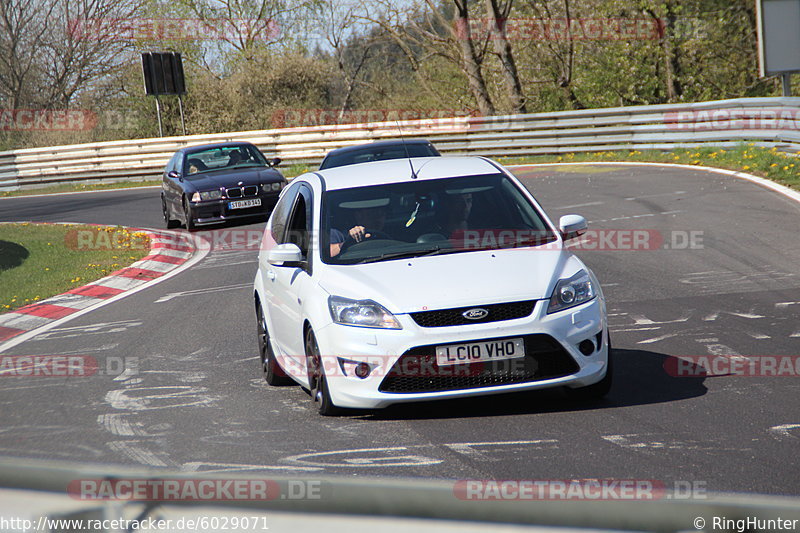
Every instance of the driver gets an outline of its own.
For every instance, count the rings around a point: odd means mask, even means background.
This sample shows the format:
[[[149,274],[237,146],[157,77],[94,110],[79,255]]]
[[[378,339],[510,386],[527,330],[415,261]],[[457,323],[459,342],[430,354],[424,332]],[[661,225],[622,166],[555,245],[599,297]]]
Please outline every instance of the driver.
[[[344,247],[375,237],[387,237],[383,230],[386,218],[386,208],[388,204],[388,200],[377,200],[358,202],[359,206],[353,210],[353,217],[356,224],[345,233],[336,229],[331,229],[330,240],[330,253],[331,257],[338,255]],[[348,207],[345,203],[342,207]]]
[[[468,226],[468,220],[472,209],[473,199],[471,193],[461,193],[448,198],[445,229],[449,235],[459,230],[466,230]]]
[[[226,166],[235,166],[241,162],[242,162],[242,155],[238,149],[230,152],[229,155],[229,160]]]

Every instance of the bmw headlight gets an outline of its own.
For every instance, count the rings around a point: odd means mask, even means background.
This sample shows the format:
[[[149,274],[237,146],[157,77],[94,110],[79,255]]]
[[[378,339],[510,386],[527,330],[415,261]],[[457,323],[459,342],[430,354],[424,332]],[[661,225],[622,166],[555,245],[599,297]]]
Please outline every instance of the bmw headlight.
[[[371,300],[355,300],[334,296],[330,296],[328,302],[331,315],[334,322],[341,324],[365,327],[392,329],[402,329],[402,327],[393,314],[379,304]]]
[[[222,194],[220,190],[214,190],[212,191],[204,191],[200,193],[200,196],[202,200],[213,200],[221,198]]]
[[[585,270],[581,270],[577,273],[569,278],[559,280],[551,297],[547,312],[548,314],[564,310],[581,304],[591,300],[597,295],[596,290],[592,281],[588,274]]]
[[[190,200],[194,202],[213,200],[221,198],[222,194],[220,190],[212,190],[214,191],[209,191],[195,192]]]

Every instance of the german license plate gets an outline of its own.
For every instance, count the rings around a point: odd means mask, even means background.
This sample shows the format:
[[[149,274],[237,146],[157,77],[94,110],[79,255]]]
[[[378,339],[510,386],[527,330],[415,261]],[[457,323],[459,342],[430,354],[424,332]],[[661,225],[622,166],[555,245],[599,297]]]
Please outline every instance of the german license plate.
[[[250,199],[244,200],[232,201],[227,204],[230,209],[239,209],[259,206],[261,205],[261,201],[260,197],[255,199]]]
[[[524,357],[525,353],[523,338],[508,339],[465,344],[460,344],[441,346],[436,347],[437,364],[441,366],[509,359]]]

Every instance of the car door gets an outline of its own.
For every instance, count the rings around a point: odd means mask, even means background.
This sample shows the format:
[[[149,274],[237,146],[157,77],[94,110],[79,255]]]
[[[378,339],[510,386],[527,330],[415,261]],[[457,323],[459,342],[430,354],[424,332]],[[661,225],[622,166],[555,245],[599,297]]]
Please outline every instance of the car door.
[[[304,365],[304,346],[301,309],[303,298],[307,289],[311,286],[311,237],[313,202],[313,195],[309,185],[302,183],[297,186],[296,191],[286,190],[291,196],[280,200],[293,200],[285,226],[281,236],[273,235],[278,244],[292,243],[297,245],[303,253],[305,264],[301,267],[287,267],[264,264],[265,274],[264,285],[270,294],[267,304],[273,330],[270,332],[282,354],[293,358],[300,364]],[[282,222],[284,205],[277,206],[272,228],[274,233]]]
[[[183,160],[183,152],[178,152],[173,157],[167,167],[162,182],[162,186],[167,204],[173,214],[182,212],[182,200],[183,188],[179,178],[182,176]],[[178,177],[173,178],[168,175],[172,171],[177,172]]]

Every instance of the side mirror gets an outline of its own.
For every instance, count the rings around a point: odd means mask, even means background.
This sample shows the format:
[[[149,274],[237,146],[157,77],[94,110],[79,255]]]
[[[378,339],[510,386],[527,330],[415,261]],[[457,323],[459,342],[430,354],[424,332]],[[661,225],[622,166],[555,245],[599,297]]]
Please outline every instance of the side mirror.
[[[278,157],[276,157],[269,161],[270,168],[271,167],[277,167],[282,161],[282,159]]]
[[[582,235],[587,231],[588,225],[586,219],[582,216],[574,214],[570,214],[561,217],[559,221],[559,230],[564,240],[569,240]]]
[[[166,175],[170,178],[175,179],[180,178],[180,174],[176,171],[172,170],[174,171],[171,171]]]
[[[286,243],[273,247],[268,253],[267,259],[268,263],[274,266],[295,267],[300,266],[303,262],[302,252],[296,244],[290,243]]]

